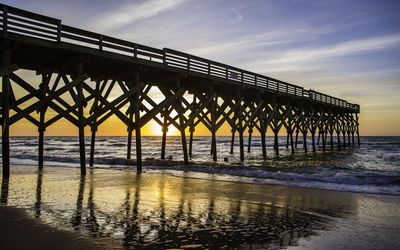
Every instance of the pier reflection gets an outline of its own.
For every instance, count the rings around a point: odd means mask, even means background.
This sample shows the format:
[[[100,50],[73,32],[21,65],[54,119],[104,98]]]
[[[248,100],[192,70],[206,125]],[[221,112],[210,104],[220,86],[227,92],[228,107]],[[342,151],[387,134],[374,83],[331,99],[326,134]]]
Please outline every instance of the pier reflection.
[[[100,233],[99,227],[99,223],[97,222],[96,209],[94,197],[94,190],[93,171],[91,168],[90,173],[90,187],[88,197],[88,206],[89,214],[88,218],[86,222],[86,226],[89,230],[90,231],[92,236],[99,236],[99,231]],[[78,196],[83,198],[83,195]]]
[[[3,176],[2,180],[1,191],[0,203],[6,205],[8,201],[9,185],[9,178]]]
[[[83,205],[83,201],[85,186],[86,177],[85,175],[81,175],[79,186],[75,213],[72,219],[72,225],[74,229],[78,230],[80,225],[81,225],[82,213]]]
[[[40,217],[41,213],[41,209],[42,189],[43,175],[43,171],[44,170],[40,169],[38,171],[37,183],[36,190],[36,201],[34,206],[35,212],[35,217],[38,218]]]
[[[274,187],[218,182],[185,178],[179,178],[163,175],[141,175],[129,174],[105,177],[90,170],[86,177],[82,176],[74,182],[76,186],[66,187],[71,193],[75,193],[75,201],[63,209],[63,214],[70,214],[68,222],[64,222],[62,217],[52,218],[44,218],[62,213],[50,205],[42,206],[42,172],[37,174],[36,201],[33,205],[36,216],[62,226],[68,225],[73,229],[93,237],[99,241],[117,241],[120,248],[179,248],[183,246],[210,248],[254,248],[274,246],[286,246],[296,244],[298,238],[311,236],[318,230],[327,229],[330,224],[329,217],[315,214],[317,210],[324,215],[347,216],[358,207],[355,201],[348,202],[344,199],[336,204],[325,204],[327,200],[336,200],[331,197],[325,201],[323,196],[310,195],[301,191],[297,193],[279,191],[281,187]],[[1,197],[2,203],[7,201],[8,182],[3,179]],[[53,198],[46,196],[46,201]],[[58,201],[48,201],[53,204]],[[41,213],[45,208],[46,212]]]

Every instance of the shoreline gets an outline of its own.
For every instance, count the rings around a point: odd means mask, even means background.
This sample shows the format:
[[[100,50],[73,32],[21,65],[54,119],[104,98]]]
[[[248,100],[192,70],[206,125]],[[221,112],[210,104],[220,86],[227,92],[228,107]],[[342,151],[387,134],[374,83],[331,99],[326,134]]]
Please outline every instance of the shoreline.
[[[225,181],[209,180],[155,173],[144,173],[139,176],[129,171],[98,169],[93,169],[82,179],[77,168],[45,167],[41,173],[36,168],[13,165],[6,196],[4,179],[2,183],[2,203],[25,209],[27,215],[32,221],[33,228],[42,224],[46,227],[62,229],[61,234],[78,233],[89,239],[89,246],[98,247],[102,238],[114,239],[116,248],[128,248],[138,241],[137,232],[127,238],[133,231],[126,231],[126,227],[132,223],[140,223],[141,227],[158,227],[160,222],[168,224],[172,234],[174,221],[180,221],[182,228],[194,236],[199,229],[212,228],[217,231],[227,227],[237,228],[246,237],[250,237],[248,243],[252,243],[252,232],[275,235],[265,239],[263,247],[267,247],[280,245],[294,249],[337,247],[348,249],[358,246],[362,240],[370,238],[374,228],[380,227],[385,240],[374,247],[398,247],[400,242],[393,236],[400,232],[400,216],[397,211],[400,207],[400,196],[368,194],[274,185],[240,183]],[[116,232],[105,229],[109,225],[106,218],[111,218],[117,226]],[[258,231],[271,223],[271,217],[276,225],[262,231]],[[339,233],[347,228],[346,237],[352,238],[351,242]],[[12,214],[10,224],[19,222]],[[291,236],[285,236],[290,227]],[[370,222],[367,218],[375,218],[375,222]],[[321,242],[322,238],[334,240]],[[290,213],[289,217],[282,217],[286,213]],[[188,236],[187,241],[196,239]],[[70,236],[64,236],[70,240],[74,238]],[[188,221],[193,221],[188,227]],[[253,230],[247,230],[252,225]],[[179,244],[170,246],[183,246]]]
[[[266,183],[255,182],[254,180],[260,177],[236,175],[229,173],[200,171],[191,169],[185,170],[184,168],[183,161],[175,160],[162,160],[150,158],[148,159],[144,159],[143,166],[148,167],[148,169],[144,168],[143,171],[144,174],[156,174],[166,175],[179,178],[188,178],[200,180],[211,180],[207,178],[195,176],[195,174],[203,175],[202,174],[213,176],[212,182],[213,181],[227,182],[241,184],[248,184],[266,186],[273,186],[303,189],[349,193],[352,193],[364,195],[378,195],[400,197],[400,193],[398,194],[359,191],[355,190],[342,190],[332,189],[316,186],[308,186],[294,185],[282,183],[274,183],[270,182]],[[131,163],[124,166],[127,168],[109,167],[102,167],[102,165],[107,166],[107,164],[101,164],[94,167],[87,167],[87,171],[98,170],[128,172],[131,174],[136,174],[136,166],[131,164],[135,160],[123,160]],[[44,165],[44,168],[79,169],[79,166],[68,166],[64,165],[62,166]],[[205,169],[210,166],[210,163],[198,162],[194,162],[189,167],[200,167],[201,169]],[[241,178],[242,180],[232,180],[221,178],[215,179],[215,174],[218,174],[222,176],[231,175],[234,177]],[[13,166],[33,168],[37,171],[37,166],[33,165],[24,165],[18,164],[16,165],[11,165],[11,170]],[[223,168],[227,164],[216,163],[212,163],[212,167]],[[164,170],[175,171],[180,174],[175,174],[162,172]],[[171,166],[178,167],[180,168],[173,169],[169,168]],[[251,166],[256,168],[259,166]],[[253,178],[253,182],[249,180]],[[0,168],[0,174],[2,173]],[[10,173],[11,176],[14,173]],[[243,180],[244,179],[250,179],[248,180]]]

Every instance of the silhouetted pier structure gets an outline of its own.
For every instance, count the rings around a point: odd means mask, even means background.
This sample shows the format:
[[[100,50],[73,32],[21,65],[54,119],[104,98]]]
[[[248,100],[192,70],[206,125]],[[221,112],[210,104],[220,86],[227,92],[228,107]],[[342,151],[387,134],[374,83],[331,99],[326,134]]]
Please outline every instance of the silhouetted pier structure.
[[[45,129],[63,117],[78,128],[82,174],[86,173],[84,127],[90,126],[92,133],[90,157],[90,165],[93,165],[96,132],[99,126],[114,114],[126,125],[128,131],[127,158],[131,159],[131,143],[133,130],[135,132],[137,171],[141,171],[142,166],[141,137],[141,128],[152,119],[163,128],[161,158],[165,158],[166,133],[170,125],[175,126],[181,134],[184,163],[188,164],[193,150],[192,144],[195,127],[201,122],[212,134],[211,152],[217,162],[216,132],[226,122],[232,129],[231,154],[233,151],[235,133],[239,134],[240,148],[240,160],[244,160],[244,143],[243,134],[247,130],[249,134],[248,152],[250,150],[252,131],[257,128],[261,136],[263,158],[267,156],[265,139],[268,128],[275,134],[274,151],[279,155],[278,134],[283,127],[287,133],[287,147],[291,147],[292,153],[297,145],[299,133],[303,136],[304,151],[307,151],[307,135],[311,133],[312,151],[316,148],[316,135],[325,151],[328,134],[333,149],[333,137],[336,132],[338,148],[354,145],[355,132],[359,143],[359,105],[334,97],[262,75],[203,58],[166,48],[158,49],[83,30],[62,24],[60,20],[0,4],[1,65],[0,70],[2,81],[1,104],[3,176],[9,176],[9,127],[22,119],[26,119],[38,127],[39,139],[39,168],[43,168],[43,142]],[[38,87],[14,73],[18,69],[35,71],[43,79]],[[164,99],[160,101],[153,100],[149,94],[150,88],[157,88]],[[23,89],[27,94],[18,97],[15,88]],[[110,93],[116,90],[121,94],[117,97],[110,97]],[[186,127],[190,130],[189,145],[185,134]],[[49,108],[57,114],[49,117]]]

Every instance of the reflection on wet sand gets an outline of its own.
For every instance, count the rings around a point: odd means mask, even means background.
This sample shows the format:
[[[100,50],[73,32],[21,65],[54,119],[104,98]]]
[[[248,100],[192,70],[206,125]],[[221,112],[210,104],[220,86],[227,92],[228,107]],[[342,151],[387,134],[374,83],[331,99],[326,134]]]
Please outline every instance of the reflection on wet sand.
[[[37,183],[36,190],[36,201],[34,206],[35,210],[35,217],[38,218],[40,217],[41,211],[41,207],[42,189],[43,175],[43,171],[44,170],[40,169],[38,171]]]
[[[2,179],[1,192],[0,203],[6,205],[8,201],[9,185],[9,178],[7,178],[3,177]]]
[[[74,229],[78,230],[80,225],[81,225],[81,221],[83,205],[83,199],[85,186],[85,182],[86,176],[84,175],[83,174],[80,178],[77,200],[76,204],[76,208],[75,213],[72,219],[72,225]]]
[[[259,247],[267,247],[271,245],[286,246],[296,244],[298,238],[313,235],[315,231],[329,227],[329,219],[311,213],[318,209],[325,211],[324,207],[328,206],[335,211],[342,211],[337,216],[345,216],[356,208],[355,202],[332,204],[324,204],[324,197],[290,192],[278,196],[279,187],[230,183],[172,177],[164,175],[121,173],[108,176],[93,170],[85,176],[72,181],[70,186],[58,182],[54,179],[44,187],[66,193],[75,193],[75,202],[66,203],[62,210],[48,204],[57,204],[57,199],[63,199],[64,195],[44,197],[49,192],[43,192],[43,173],[39,172],[36,177],[36,201],[32,206],[36,216],[57,226],[70,228],[91,236],[101,241],[112,239],[118,243],[119,247],[128,248],[177,248],[185,246],[214,248]],[[8,191],[8,180],[3,179],[1,193],[1,203],[7,203]],[[43,207],[44,199],[48,203]],[[267,192],[275,192],[273,196]],[[70,215],[69,220],[65,215]]]

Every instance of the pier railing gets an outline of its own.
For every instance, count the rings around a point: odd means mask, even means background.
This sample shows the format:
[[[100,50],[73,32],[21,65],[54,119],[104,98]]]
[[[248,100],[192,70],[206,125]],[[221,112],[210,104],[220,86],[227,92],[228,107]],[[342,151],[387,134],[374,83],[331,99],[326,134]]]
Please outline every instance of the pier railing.
[[[162,64],[166,67],[185,70],[191,73],[197,73],[207,77],[212,77],[226,80],[235,83],[256,86],[281,95],[286,95],[305,99],[327,105],[349,109],[359,113],[359,105],[350,103],[344,100],[311,90],[306,90],[302,87],[259,74],[189,54],[167,48],[159,49],[88,31],[65,25],[62,24],[60,20],[2,4],[0,4],[0,29],[5,37],[9,33],[32,37],[58,43],[67,43],[119,54],[156,63]]]

